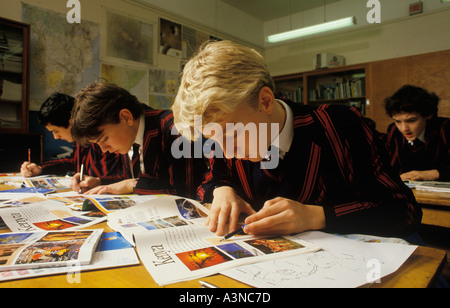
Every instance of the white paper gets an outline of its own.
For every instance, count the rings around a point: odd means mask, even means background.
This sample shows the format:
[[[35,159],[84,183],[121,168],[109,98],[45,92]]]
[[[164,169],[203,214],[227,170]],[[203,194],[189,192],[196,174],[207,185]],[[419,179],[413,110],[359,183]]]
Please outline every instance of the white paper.
[[[303,234],[302,238],[323,248],[319,251],[305,254],[232,268],[220,273],[255,287],[276,288],[352,288],[367,284],[379,282],[380,278],[396,271],[409,257],[418,246],[390,243],[368,243],[319,232],[308,232]]]

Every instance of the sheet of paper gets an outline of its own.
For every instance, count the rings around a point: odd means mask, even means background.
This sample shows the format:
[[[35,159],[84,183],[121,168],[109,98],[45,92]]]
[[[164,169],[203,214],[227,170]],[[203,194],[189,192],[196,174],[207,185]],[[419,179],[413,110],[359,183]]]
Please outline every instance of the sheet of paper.
[[[418,246],[392,243],[368,243],[319,232],[309,232],[303,234],[302,238],[323,248],[322,250],[305,254],[232,268],[220,273],[255,287],[274,288],[351,288],[360,286],[370,283],[377,283],[380,278],[397,270]]]

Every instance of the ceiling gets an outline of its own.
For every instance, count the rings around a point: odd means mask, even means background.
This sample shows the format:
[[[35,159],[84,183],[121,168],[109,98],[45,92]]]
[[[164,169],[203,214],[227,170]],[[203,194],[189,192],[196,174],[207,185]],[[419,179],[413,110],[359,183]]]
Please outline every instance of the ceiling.
[[[220,0],[254,17],[263,21],[271,20],[308,10],[319,7],[324,7],[322,6],[343,0]]]

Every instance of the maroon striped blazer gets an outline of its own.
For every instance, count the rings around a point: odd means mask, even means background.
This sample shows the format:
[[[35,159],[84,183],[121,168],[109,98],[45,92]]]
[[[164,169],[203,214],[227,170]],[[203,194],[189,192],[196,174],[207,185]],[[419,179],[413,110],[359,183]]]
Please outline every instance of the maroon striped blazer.
[[[139,194],[173,194],[196,199],[197,195],[196,190],[202,181],[204,172],[206,171],[206,161],[202,158],[194,158],[193,153],[195,147],[191,146],[191,158],[183,158],[175,159],[171,151],[173,142],[180,142],[182,137],[177,134],[172,136],[173,118],[172,110],[156,110],[146,107],[145,114],[145,128],[143,144],[143,155],[145,172],[138,175],[139,180],[134,191]],[[133,164],[140,163],[133,160]]]
[[[102,181],[102,184],[109,184],[113,182],[120,181],[129,177],[128,173],[127,173],[125,156],[107,152],[108,153],[103,153],[97,144],[93,144],[87,147],[83,147],[74,142],[73,145],[73,152],[69,157],[45,162],[42,166],[43,174],[47,174],[66,175],[67,172],[80,172],[81,164],[84,164],[85,169],[85,174],[95,177],[99,177]]]
[[[387,142],[391,165],[396,169],[399,174],[415,170],[429,170],[438,169],[440,176],[439,180],[444,181],[450,181],[450,118],[435,117],[427,121],[424,137],[426,142],[416,142],[411,146],[393,122],[388,129]]]
[[[212,192],[215,187],[226,185],[233,187],[237,193],[258,210],[262,207],[265,201],[280,196],[304,203],[323,206],[326,220],[326,232],[359,233],[396,236],[412,233],[420,222],[422,214],[410,189],[404,185],[398,174],[394,173],[387,160],[379,140],[365,123],[357,109],[333,105],[322,105],[317,107],[289,104],[294,113],[294,138],[289,151],[275,170],[265,170],[260,168],[260,163],[234,159],[210,159],[210,169],[198,191],[200,200],[208,202],[212,201]]]

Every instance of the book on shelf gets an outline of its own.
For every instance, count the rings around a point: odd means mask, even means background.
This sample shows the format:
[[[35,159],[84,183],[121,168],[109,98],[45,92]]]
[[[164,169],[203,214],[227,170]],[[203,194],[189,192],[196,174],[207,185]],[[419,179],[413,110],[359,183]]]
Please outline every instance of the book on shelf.
[[[34,232],[24,232],[4,233],[0,234],[0,271],[9,270],[17,270],[35,268],[64,266],[68,266],[72,264],[81,265],[89,264],[104,229],[98,229],[96,230],[62,231]]]
[[[334,77],[330,78],[325,78],[317,82],[315,88],[309,90],[308,94],[309,100],[334,100],[354,98],[360,98],[365,96],[365,77],[361,77],[356,79],[346,79],[342,77]]]

